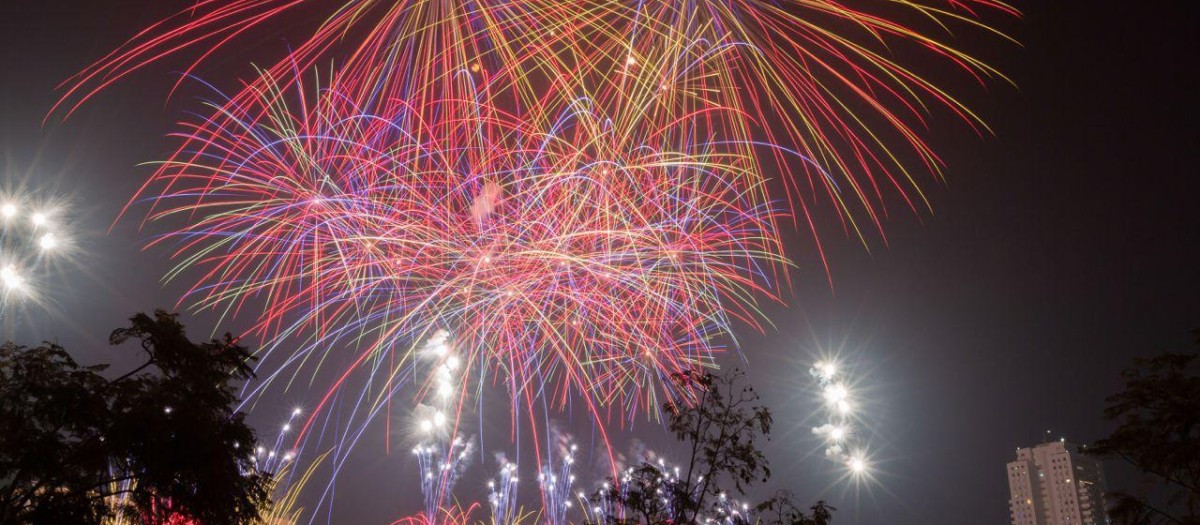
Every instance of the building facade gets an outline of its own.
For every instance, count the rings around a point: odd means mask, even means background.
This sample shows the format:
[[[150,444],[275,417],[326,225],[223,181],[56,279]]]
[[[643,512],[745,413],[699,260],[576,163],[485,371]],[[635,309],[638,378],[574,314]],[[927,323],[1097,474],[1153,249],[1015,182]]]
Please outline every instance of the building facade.
[[[1010,509],[1012,525],[1104,525],[1108,523],[1105,513],[1104,495],[1106,488],[1102,465],[1097,460],[1081,455],[1077,446],[1063,441],[1040,444],[1034,447],[1017,449],[1016,460],[1008,464],[1008,477],[1010,488]]]

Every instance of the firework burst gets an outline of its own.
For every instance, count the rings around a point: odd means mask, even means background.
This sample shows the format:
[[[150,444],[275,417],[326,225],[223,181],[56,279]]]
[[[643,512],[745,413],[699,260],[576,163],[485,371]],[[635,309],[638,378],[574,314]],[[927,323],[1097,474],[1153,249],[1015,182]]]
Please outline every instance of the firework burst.
[[[831,0],[520,1],[343,0],[288,53],[184,126],[178,147],[136,196],[168,233],[157,238],[178,263],[167,279],[192,281],[183,301],[230,316],[247,311],[264,346],[255,396],[272,383],[336,366],[334,382],[294,434],[294,451],[355,373],[366,376],[341,438],[353,443],[368,421],[384,413],[390,429],[391,401],[403,381],[415,382],[425,521],[463,522],[470,511],[443,511],[471,445],[457,430],[465,405],[481,402],[484,387],[498,383],[511,396],[514,426],[523,404],[533,425],[533,404],[569,412],[580,402],[602,433],[614,418],[622,423],[693,394],[668,378],[714,365],[728,346],[737,347],[736,326],[762,330],[761,303],[779,301],[789,273],[777,225],[791,218],[809,230],[820,251],[819,224],[834,216],[842,232],[865,243],[878,234],[893,200],[920,214],[928,209],[917,173],[940,175],[941,161],[921,136],[934,107],[948,110],[982,133],[986,124],[946,90],[894,58],[894,45],[935,56],[984,82],[1004,75],[940,39],[960,26],[1004,36],[980,22],[988,12],[1017,13],[999,0],[863,0],[855,7]],[[206,0],[148,29],[66,82],[56,111],[65,117],[106,86],[158,60],[191,48],[200,54],[188,72],[232,42],[315,2],[308,0]],[[834,376],[817,367],[832,417],[816,431],[830,441],[830,452],[857,474],[867,470],[866,458],[847,451],[847,393]],[[571,489],[569,463],[540,472],[548,522],[563,523]],[[493,520],[515,521],[509,481],[492,492]],[[323,75],[313,69],[318,63],[335,64]]]
[[[302,84],[301,74],[326,57],[340,61],[330,83],[367,106],[404,99],[423,109],[451,95],[464,76],[482,87],[490,102],[517,114],[538,113],[541,106],[558,107],[585,92],[614,120],[634,115],[614,108],[639,109],[647,94],[683,101],[661,116],[660,125],[695,111],[718,110],[705,117],[704,129],[715,129],[742,142],[738,152],[755,160],[751,176],[782,172],[788,205],[819,243],[820,222],[832,215],[842,231],[866,244],[875,234],[881,237],[890,202],[898,202],[918,214],[930,209],[922,191],[921,172],[940,177],[941,161],[923,137],[934,108],[943,108],[982,133],[988,126],[950,91],[894,57],[902,50],[911,50],[945,63],[982,83],[1005,76],[947,41],[954,30],[963,29],[1008,38],[981,20],[1020,15],[1000,0],[862,0],[851,5],[831,0],[681,0],[638,2],[535,0],[486,2],[347,0],[329,13],[323,24],[308,31],[297,46],[231,98],[225,109],[249,104],[272,84]],[[59,109],[66,114],[105,86],[166,56],[192,48],[203,51],[191,69],[237,39],[292,11],[309,9],[310,0],[209,0],[156,24],[66,82]],[[786,146],[814,162],[795,162],[778,150],[752,147],[759,142]],[[237,125],[216,113],[214,125]]]
[[[203,146],[164,163],[142,195],[151,202],[150,220],[181,226],[154,242],[172,244],[180,264],[169,277],[199,276],[186,298],[233,316],[252,299],[266,302],[254,331],[266,341],[267,384],[286,370],[326,361],[313,355],[353,346],[360,352],[346,374],[389,356],[383,371],[371,366],[369,373],[391,385],[414,366],[415,343],[441,325],[455,330],[454,349],[455,385],[421,385],[422,396],[475,393],[491,378],[499,378],[516,402],[537,399],[565,410],[577,393],[595,420],[657,412],[660,402],[684,396],[670,375],[711,366],[738,321],[760,329],[759,301],[775,301],[787,268],[775,224],[779,214],[748,173],[751,161],[736,151],[737,142],[716,136],[700,140],[688,126],[657,127],[655,120],[611,119],[583,99],[564,107],[548,127],[513,116],[468,97],[440,102],[444,118],[428,123],[408,104],[397,102],[378,113],[366,113],[336,90],[321,90],[310,105],[285,102],[313,99],[274,90],[263,92],[256,105],[223,113],[241,128],[196,124],[184,139]]]

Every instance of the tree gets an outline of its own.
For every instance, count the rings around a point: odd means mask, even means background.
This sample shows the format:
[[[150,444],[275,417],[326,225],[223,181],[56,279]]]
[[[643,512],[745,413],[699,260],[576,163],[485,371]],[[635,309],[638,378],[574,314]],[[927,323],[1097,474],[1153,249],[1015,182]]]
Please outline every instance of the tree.
[[[737,508],[727,496],[729,488],[742,496],[755,483],[768,481],[770,477],[768,461],[759,448],[760,440],[768,439],[773,420],[769,409],[756,403],[761,399],[751,386],[744,384],[745,374],[736,369],[728,375],[685,373],[677,377],[683,390],[693,394],[693,402],[685,404],[664,404],[664,411],[668,416],[668,429],[687,449],[687,461],[679,471],[670,471],[662,464],[643,463],[626,471],[620,480],[612,480],[594,498],[610,507],[602,516],[611,525],[638,523],[642,525],[697,524],[717,516],[730,523],[748,523],[747,507]],[[831,518],[831,508],[821,501],[813,508],[813,518],[808,517],[793,504],[790,493],[782,492],[755,510],[775,512],[779,525],[826,525]]]
[[[1125,525],[1200,524],[1200,373],[1199,353],[1167,353],[1156,357],[1135,359],[1133,367],[1121,373],[1126,382],[1124,391],[1109,397],[1104,417],[1119,424],[1111,435],[1087,448],[1087,453],[1096,456],[1122,459],[1144,474],[1144,490],[1137,494],[1121,493],[1108,494],[1110,501],[1109,515],[1116,523]],[[1195,330],[1196,342],[1200,345],[1200,330]]]
[[[93,497],[102,480],[97,474],[107,468],[102,436],[109,412],[103,397],[109,383],[99,374],[104,366],[80,367],[59,345],[47,344],[31,350],[7,343],[0,348],[0,483],[0,523],[95,523],[108,513],[107,506],[102,499]]]
[[[642,525],[663,525],[675,522],[676,515],[687,507],[689,497],[681,484],[655,465],[644,463],[628,470],[619,482],[614,481],[607,487],[607,493],[601,499],[617,505],[616,512],[608,512],[609,520],[616,523],[638,523]]]
[[[768,525],[828,525],[832,519],[832,512],[837,509],[820,500],[810,508],[811,516],[805,514],[795,503],[795,495],[789,491],[778,491],[775,496],[757,506],[756,510],[764,523]]]
[[[49,343],[31,349],[9,343],[0,348],[0,484],[0,523],[98,523],[119,513],[146,524],[185,520],[214,525],[251,524],[269,504],[270,475],[257,470],[249,452],[257,447],[257,438],[238,410],[235,383],[253,377],[251,353],[228,334],[222,339],[197,344],[189,340],[176,315],[159,310],[152,316],[140,313],[130,319],[130,326],[113,331],[110,344],[138,341],[147,361],[127,373],[112,379],[105,378],[106,365],[80,367],[61,346]]]

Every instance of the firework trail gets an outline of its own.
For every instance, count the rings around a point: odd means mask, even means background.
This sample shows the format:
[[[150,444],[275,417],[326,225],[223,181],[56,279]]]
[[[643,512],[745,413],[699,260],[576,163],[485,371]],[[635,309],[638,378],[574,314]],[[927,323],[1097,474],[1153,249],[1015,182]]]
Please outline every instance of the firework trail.
[[[436,514],[428,515],[423,513],[415,516],[410,516],[392,522],[391,525],[473,525],[472,515],[478,507],[477,503],[464,508],[456,504],[456,505],[440,508],[436,510]]]
[[[330,83],[368,107],[399,99],[432,111],[427,102],[446,99],[464,77],[483,87],[489,101],[517,114],[555,106],[585,94],[614,118],[625,117],[613,108],[638,104],[648,93],[677,101],[663,122],[688,112],[727,108],[706,118],[704,127],[735,137],[756,166],[749,174],[782,173],[788,204],[820,248],[819,231],[836,228],[866,244],[873,236],[883,237],[882,223],[893,200],[916,213],[926,213],[930,206],[921,190],[921,172],[940,177],[941,161],[923,136],[937,107],[984,134],[986,124],[948,90],[891,56],[911,50],[946,64],[980,83],[1005,78],[998,71],[945,41],[958,29],[1008,38],[982,20],[1020,15],[1000,0],[748,0],[584,1],[540,0],[476,2],[441,0],[346,0],[327,13],[323,23],[306,31],[298,45],[232,97],[223,109],[245,105],[274,83],[289,86],[300,82],[305,71],[326,59],[340,60]],[[65,115],[104,87],[167,56],[193,49],[201,54],[188,71],[233,42],[294,11],[317,10],[312,0],[206,0],[150,27],[63,84],[64,94],[56,110]],[[757,142],[782,145],[814,161],[795,164],[776,150],[751,147]],[[215,127],[237,125],[219,113],[212,115]],[[832,227],[821,227],[830,214],[837,218]]]
[[[461,438],[456,437],[448,441],[427,445],[414,447],[413,454],[418,461],[422,494],[424,498],[426,516],[438,516],[438,510],[451,499],[455,485],[468,466],[472,448],[470,444]]]
[[[845,465],[851,475],[856,476],[865,474],[869,465],[865,452],[865,444],[861,443],[854,420],[855,405],[843,373],[834,361],[820,361],[810,369],[810,373],[820,387],[826,423],[813,429],[813,433],[826,441],[825,452],[826,457]]]
[[[945,90],[892,58],[896,48],[911,48],[952,64],[981,82],[991,78],[1007,79],[995,69],[939,40],[935,32],[957,26],[1005,37],[977,20],[987,12],[1018,15],[1012,7],[994,0],[871,0],[848,3],[828,0],[684,0],[642,3],[632,12],[613,7],[612,31],[621,34],[625,52],[599,68],[620,68],[633,82],[656,77],[667,92],[692,88],[687,83],[703,78],[707,103],[736,109],[719,123],[733,134],[761,137],[769,143],[785,144],[816,160],[816,165],[783,163],[760,154],[764,170],[778,168],[785,172],[791,200],[806,219],[812,220],[810,209],[821,195],[827,196],[848,230],[863,238],[860,220],[882,233],[881,219],[885,214],[889,191],[915,212],[928,206],[914,177],[916,167],[939,174],[941,162],[921,137],[932,108],[945,108],[978,131],[987,131],[984,122]],[[676,58],[686,53],[722,55],[722,59],[709,62],[702,75],[681,76]],[[900,21],[922,19],[933,22],[934,32],[927,32]],[[629,70],[652,69],[656,74],[646,76]],[[889,143],[907,145],[907,154]]]
[[[620,473],[619,481],[614,483],[602,482],[597,490],[591,495],[581,491],[575,495],[581,504],[586,523],[612,523],[624,519],[624,506],[620,503],[627,500],[629,489],[631,485],[634,468],[629,468]]]
[[[491,525],[514,525],[520,518],[517,509],[517,493],[519,486],[518,470],[516,465],[508,461],[502,454],[497,454],[497,461],[500,466],[497,478],[488,482],[489,495],[488,502],[491,509]]]
[[[559,467],[554,469],[552,461],[548,461],[538,478],[543,498],[543,516],[547,525],[568,525],[567,512],[573,507],[572,494],[575,476],[572,472],[575,461],[574,456],[577,450],[576,445],[571,445],[559,461]]]
[[[266,304],[253,331],[267,343],[259,365],[265,380],[256,390],[306,365],[317,367],[323,354],[350,345],[360,353],[346,373],[369,373],[386,387],[363,406],[371,409],[388,400],[413,363],[410,343],[442,325],[455,329],[457,393],[477,393],[490,378],[500,379],[516,402],[566,409],[576,394],[598,423],[613,417],[657,412],[660,401],[682,396],[671,374],[712,366],[738,321],[760,330],[760,300],[778,301],[778,280],[786,278],[786,263],[775,224],[780,212],[764,199],[734,141],[718,136],[700,137],[688,127],[609,117],[581,100],[563,108],[548,128],[469,99],[438,102],[446,108],[441,119],[429,123],[399,100],[379,114],[364,113],[341,92],[320,89],[317,97],[269,90],[254,105],[229,114],[242,128],[214,128],[201,121],[184,139],[204,146],[185,157],[167,161],[142,194],[152,208],[149,219],[182,226],[154,241],[175,244],[172,280],[189,272],[199,276],[184,300],[234,316],[253,299]],[[421,389],[425,397],[449,388],[439,384]],[[263,113],[272,118],[257,122],[251,116]],[[339,380],[325,398],[347,383]]]
[[[853,7],[831,0],[671,0],[660,2],[344,0],[291,51],[183,125],[179,146],[135,197],[167,231],[151,244],[170,246],[177,264],[167,279],[194,279],[183,300],[229,317],[248,312],[264,345],[252,397],[302,374],[343,366],[283,453],[296,455],[311,432],[332,433],[339,444],[334,472],[371,419],[390,418],[392,399],[407,380],[418,386],[418,425],[429,433],[414,450],[423,473],[427,520],[436,522],[471,445],[457,434],[464,407],[480,401],[485,385],[501,385],[512,399],[512,422],[581,404],[607,443],[606,426],[656,412],[663,402],[689,399],[669,376],[713,366],[739,325],[762,330],[761,303],[779,301],[789,273],[777,224],[791,219],[810,231],[824,259],[818,234],[829,215],[845,234],[865,242],[881,229],[890,201],[901,201],[916,214],[928,208],[916,172],[940,173],[940,160],[921,136],[935,107],[952,113],[984,132],[984,122],[945,90],[893,58],[893,46],[934,55],[983,82],[1003,75],[940,39],[953,28],[995,32],[980,21],[990,12],[1017,13],[999,0],[863,0]],[[188,72],[234,41],[314,3],[309,0],[207,0],[147,29],[68,81],[56,111],[64,117],[108,85],[162,58],[191,49],[200,54]],[[438,326],[455,330],[454,351],[435,358],[430,377],[417,378],[428,353],[415,343],[438,333]],[[833,416],[822,432],[855,473],[865,469],[865,458],[846,453]],[[345,400],[354,408],[330,427],[332,405]]]
[[[420,99],[427,93],[438,99],[445,94],[428,91],[444,87],[459,70],[490,77],[495,70],[514,68],[537,58],[529,52],[547,46],[542,36],[555,32],[545,22],[574,11],[568,2],[541,0],[466,2],[446,0],[344,0],[316,27],[283,57],[266,71],[284,83],[300,80],[300,74],[325,59],[337,57],[339,74],[346,88],[382,101],[393,98]],[[187,74],[233,41],[317,2],[309,0],[204,0],[149,27],[112,52],[60,85],[65,94],[54,109],[69,114],[99,91],[135,71],[171,55],[193,48],[202,50],[201,56],[184,69]],[[234,98],[251,97],[264,83],[254,81]],[[530,90],[519,72],[500,76],[517,81],[516,89]]]
[[[408,348],[430,325],[446,325],[465,335],[461,380],[476,390],[499,378],[514,401],[566,410],[575,398],[599,424],[657,410],[660,402],[687,397],[662,379],[669,374],[711,366],[738,322],[760,330],[759,300],[776,301],[788,275],[776,223],[793,217],[817,234],[815,209],[830,203],[846,232],[866,240],[862,222],[880,227],[887,193],[897,194],[916,211],[920,192],[901,155],[884,147],[886,134],[898,135],[924,166],[935,171],[939,163],[918,132],[930,106],[946,107],[977,127],[983,123],[937,85],[886,56],[891,44],[908,43],[982,78],[999,74],[936,37],[941,30],[964,25],[986,32],[985,11],[1016,12],[996,0],[864,0],[858,9],[828,0],[656,2],[485,2],[346,0],[290,52],[186,126],[178,148],[136,198],[153,202],[148,218],[172,223],[173,231],[156,242],[175,242],[173,280],[190,270],[199,276],[185,298],[230,316],[263,302],[255,331],[267,344],[267,383],[325,362],[325,353],[350,345],[357,354],[305,424],[301,436],[355,371],[386,385],[357,405],[372,416],[412,365]],[[208,0],[146,30],[66,83],[61,111],[67,113],[98,90],[166,56],[191,48],[202,51],[198,64],[235,39],[312,2],[305,0]],[[311,65],[335,56],[335,67],[321,75],[328,87],[309,90]],[[768,174],[783,170],[787,198],[773,197]],[[897,11],[931,21],[929,30],[903,25]]]
[[[776,299],[782,259],[775,224],[788,210],[817,237],[817,208],[830,203],[845,232],[866,242],[865,222],[881,230],[887,194],[897,194],[915,211],[923,206],[919,187],[901,155],[885,146],[889,132],[911,147],[920,164],[936,172],[939,162],[917,132],[931,106],[946,107],[976,127],[983,122],[938,86],[886,56],[891,44],[911,45],[983,79],[999,73],[936,37],[956,25],[994,32],[980,20],[988,12],[1017,13],[999,0],[863,0],[857,8],[829,0],[610,2],[514,1],[486,2],[346,0],[290,52],[181,133],[182,144],[149,182],[159,190],[151,219],[196,217],[172,236],[183,264],[168,277],[201,265],[203,276],[187,295],[201,306],[236,314],[253,298],[267,303],[256,329],[269,342],[283,335],[313,334],[300,354],[349,337],[369,347],[354,364],[364,364],[440,320],[478,336],[462,357],[477,367],[463,377],[484,380],[481,363],[563,408],[572,393],[582,393],[593,416],[615,404],[627,417],[681,396],[660,379],[668,373],[711,365],[714,339],[731,336],[733,319],[758,328],[757,298]],[[312,2],[305,0],[207,0],[142,32],[64,84],[63,110],[67,112],[107,85],[168,55],[192,48],[203,51],[197,65],[237,38]],[[341,56],[319,96],[306,91],[304,77],[318,59]],[[767,173],[783,172],[788,198],[773,198]],[[928,20],[929,30],[903,24],[905,18]],[[307,364],[308,355],[286,361]]]

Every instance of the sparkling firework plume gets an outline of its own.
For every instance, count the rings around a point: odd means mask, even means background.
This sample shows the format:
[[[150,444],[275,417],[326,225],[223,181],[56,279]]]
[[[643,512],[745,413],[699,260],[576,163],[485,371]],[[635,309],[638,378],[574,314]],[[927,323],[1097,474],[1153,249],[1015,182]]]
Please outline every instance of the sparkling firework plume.
[[[499,471],[495,479],[488,482],[488,501],[491,511],[491,525],[512,525],[521,519],[518,511],[517,498],[519,483],[518,470],[517,465],[508,461],[503,454],[498,454]]]
[[[548,462],[539,475],[538,479],[543,499],[543,520],[548,525],[568,525],[567,513],[575,504],[571,501],[574,497],[573,490],[575,479],[573,472],[577,447],[572,444],[559,460],[559,465],[556,469],[552,462]]]
[[[473,447],[471,441],[461,438],[457,421],[451,419],[459,388],[455,376],[461,366],[459,359],[452,346],[449,332],[439,329],[426,342],[423,357],[433,362],[431,379],[425,383],[435,390],[429,405],[419,405],[415,412],[420,442],[412,451],[419,467],[421,489],[425,504],[425,516],[433,518],[440,515],[439,510],[449,504],[455,485],[468,467]]]

